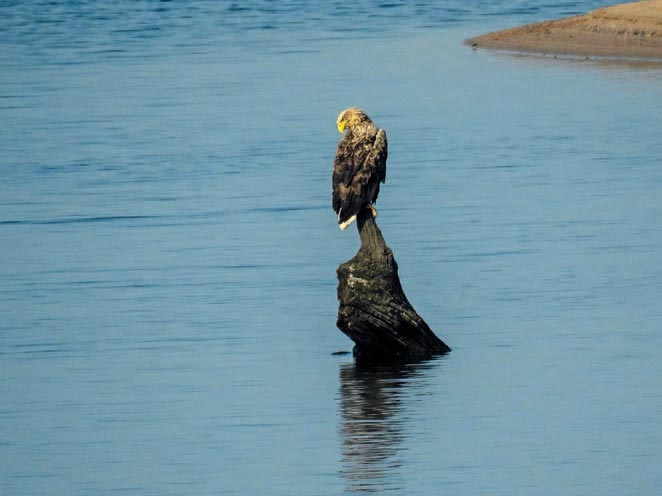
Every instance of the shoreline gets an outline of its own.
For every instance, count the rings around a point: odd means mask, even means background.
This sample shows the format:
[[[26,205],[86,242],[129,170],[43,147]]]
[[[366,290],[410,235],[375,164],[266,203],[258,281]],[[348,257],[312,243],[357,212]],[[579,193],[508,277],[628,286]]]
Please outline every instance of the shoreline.
[[[639,2],[627,3],[599,9],[582,15],[530,24],[483,34],[466,40],[465,44],[471,47],[504,50],[512,52],[587,57],[596,57],[630,61],[662,62],[662,0],[644,0]]]

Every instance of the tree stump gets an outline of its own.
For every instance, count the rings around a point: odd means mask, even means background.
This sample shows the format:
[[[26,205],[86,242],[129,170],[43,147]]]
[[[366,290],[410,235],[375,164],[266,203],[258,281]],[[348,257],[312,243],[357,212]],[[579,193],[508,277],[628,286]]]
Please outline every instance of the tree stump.
[[[339,308],[337,322],[339,329],[355,342],[354,355],[358,358],[387,361],[421,358],[448,352],[450,348],[436,336],[407,300],[398,277],[398,267],[392,252],[386,243],[369,209],[363,209],[357,216],[357,226],[361,241],[361,248],[352,259],[340,265],[337,270]]]

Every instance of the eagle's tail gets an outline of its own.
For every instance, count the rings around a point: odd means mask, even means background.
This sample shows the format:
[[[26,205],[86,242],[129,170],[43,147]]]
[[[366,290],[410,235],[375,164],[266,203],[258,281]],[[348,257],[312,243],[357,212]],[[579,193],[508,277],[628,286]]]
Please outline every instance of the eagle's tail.
[[[351,223],[355,221],[356,217],[356,215],[354,215],[352,216],[344,222],[339,222],[339,228],[344,231]]]
[[[356,214],[352,216],[343,222],[340,221],[341,217],[341,213],[342,209],[338,214],[338,223],[340,230],[345,230],[350,224],[356,220]],[[376,209],[370,202],[367,207],[370,211],[373,218],[376,218],[378,213]]]

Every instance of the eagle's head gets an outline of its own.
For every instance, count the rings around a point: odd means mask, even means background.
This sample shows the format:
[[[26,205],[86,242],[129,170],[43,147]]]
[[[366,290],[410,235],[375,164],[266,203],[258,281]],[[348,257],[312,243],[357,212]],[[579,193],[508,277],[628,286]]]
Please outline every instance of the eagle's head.
[[[366,123],[372,123],[371,119],[366,115],[364,111],[358,108],[349,108],[344,110],[338,115],[337,122],[338,132],[343,133],[345,129],[350,129],[355,126]]]

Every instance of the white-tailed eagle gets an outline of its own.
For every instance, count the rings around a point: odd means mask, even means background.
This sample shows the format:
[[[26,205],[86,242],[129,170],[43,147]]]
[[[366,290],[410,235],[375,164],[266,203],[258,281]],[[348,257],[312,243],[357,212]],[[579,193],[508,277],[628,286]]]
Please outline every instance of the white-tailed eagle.
[[[361,110],[357,108],[348,108],[340,113],[337,119],[338,132],[345,134],[338,145],[335,158],[332,181],[332,190],[333,208],[338,216],[338,225],[342,231],[356,219],[356,215],[364,208],[370,208],[374,217],[378,214],[373,205],[377,199],[381,183],[385,182],[388,149],[385,131],[376,127],[370,118]]]

